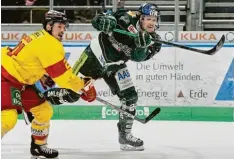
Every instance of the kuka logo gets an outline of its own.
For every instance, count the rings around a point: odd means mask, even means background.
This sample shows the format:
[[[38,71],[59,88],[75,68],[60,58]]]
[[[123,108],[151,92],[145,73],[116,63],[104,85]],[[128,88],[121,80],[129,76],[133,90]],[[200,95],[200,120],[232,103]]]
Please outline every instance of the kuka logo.
[[[207,34],[209,33],[181,33],[181,40],[194,41],[214,41],[218,39],[216,37],[215,34],[211,33]]]

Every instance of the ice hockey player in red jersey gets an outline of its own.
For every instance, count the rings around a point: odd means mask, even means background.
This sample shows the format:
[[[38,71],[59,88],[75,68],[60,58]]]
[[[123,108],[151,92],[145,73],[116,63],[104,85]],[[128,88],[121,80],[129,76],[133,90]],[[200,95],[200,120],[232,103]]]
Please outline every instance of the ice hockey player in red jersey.
[[[42,156],[48,158],[54,158],[58,156],[58,150],[47,148],[47,139],[49,134],[50,122],[53,112],[52,107],[43,95],[35,88],[34,84],[40,79],[50,86],[53,85],[53,81],[60,87],[65,88],[70,91],[78,92],[82,90],[83,94],[81,97],[90,102],[96,99],[96,92],[94,88],[91,84],[92,78],[81,78],[73,73],[71,68],[65,58],[65,52],[61,41],[64,33],[68,25],[67,19],[64,13],[52,10],[47,12],[43,23],[43,30],[35,32],[28,36],[24,36],[17,46],[12,49],[8,47],[2,48],[1,53],[2,60],[1,71],[1,126],[1,135],[2,137],[14,127],[17,121],[17,116],[22,112],[22,108],[27,112],[31,112],[34,117],[31,122],[31,135],[32,139],[31,146],[31,154],[35,156]]]

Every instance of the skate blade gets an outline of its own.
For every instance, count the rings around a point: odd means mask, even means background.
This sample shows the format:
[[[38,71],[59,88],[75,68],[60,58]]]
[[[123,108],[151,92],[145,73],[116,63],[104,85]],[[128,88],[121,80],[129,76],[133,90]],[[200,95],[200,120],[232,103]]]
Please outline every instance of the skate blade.
[[[135,147],[125,144],[120,144],[120,149],[123,151],[143,151],[144,150],[144,146],[141,146]]]
[[[58,157],[54,158],[47,158],[43,156],[31,156],[31,158],[29,159],[60,159]]]

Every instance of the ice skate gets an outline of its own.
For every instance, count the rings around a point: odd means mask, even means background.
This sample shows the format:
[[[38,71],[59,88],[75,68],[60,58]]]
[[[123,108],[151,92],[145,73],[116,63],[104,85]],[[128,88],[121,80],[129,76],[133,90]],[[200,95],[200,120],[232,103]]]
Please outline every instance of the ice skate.
[[[119,125],[118,123],[119,137],[120,149],[124,151],[143,151],[144,149],[143,142],[144,141],[139,138],[133,136],[132,133],[127,133],[123,131],[120,130]]]
[[[30,151],[32,156],[31,159],[44,159],[48,158],[51,159],[55,159],[55,158],[57,159],[59,153],[58,152],[58,151],[47,147],[46,145],[38,145],[33,142],[31,143],[31,147]]]

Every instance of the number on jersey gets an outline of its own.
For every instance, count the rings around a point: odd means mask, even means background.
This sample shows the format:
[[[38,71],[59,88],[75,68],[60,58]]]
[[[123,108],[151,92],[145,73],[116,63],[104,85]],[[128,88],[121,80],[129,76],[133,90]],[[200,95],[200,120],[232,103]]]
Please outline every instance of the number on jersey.
[[[24,48],[25,44],[23,41],[23,40],[27,43],[29,43],[33,40],[29,37],[30,36],[24,35],[22,38],[21,42],[13,49],[11,49],[11,51],[6,54],[9,56],[14,56],[12,55],[17,56],[20,51]]]

